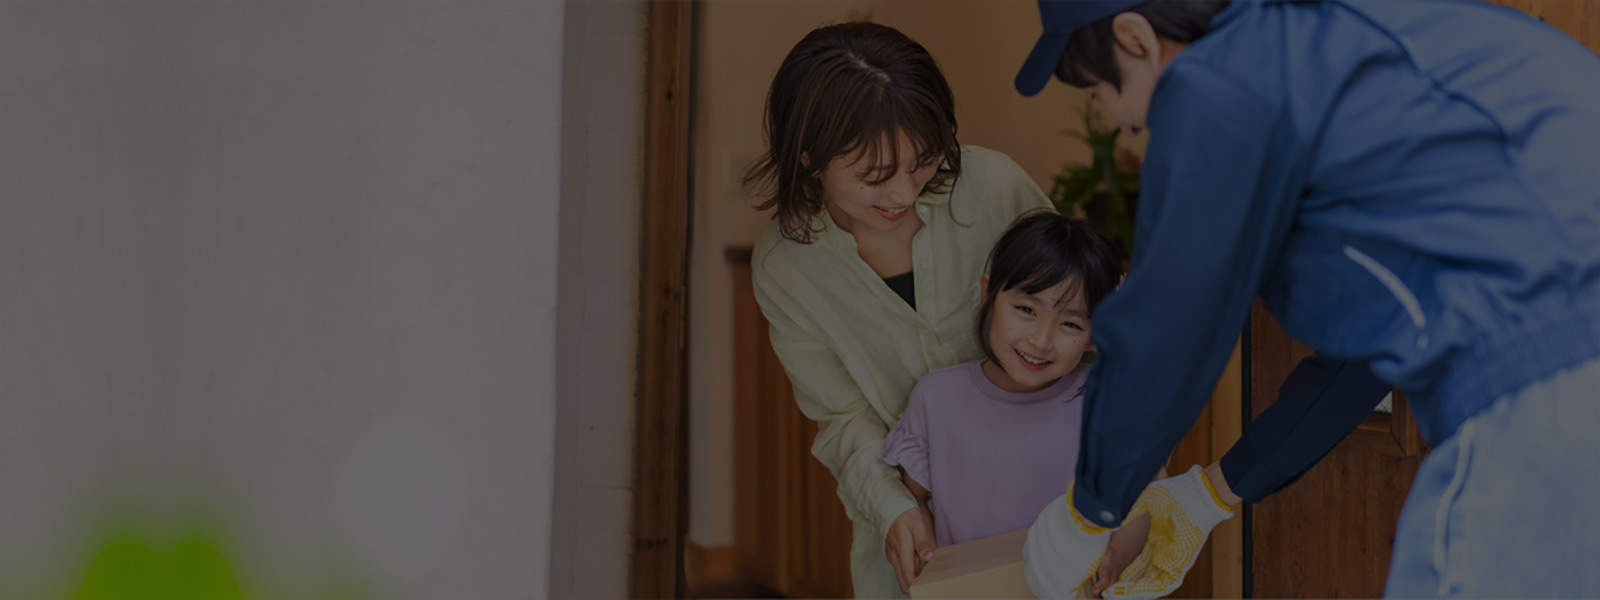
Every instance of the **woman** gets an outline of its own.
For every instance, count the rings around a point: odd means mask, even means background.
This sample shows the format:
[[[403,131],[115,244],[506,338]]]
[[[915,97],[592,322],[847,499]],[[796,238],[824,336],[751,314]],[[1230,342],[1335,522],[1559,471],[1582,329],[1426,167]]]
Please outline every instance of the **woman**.
[[[928,372],[982,358],[972,335],[984,258],[1005,228],[1021,213],[1050,206],[1045,195],[1020,167],[999,152],[958,145],[952,91],[926,49],[892,28],[870,23],[849,23],[815,29],[795,46],[778,69],[767,98],[765,133],[769,148],[745,179],[769,196],[761,209],[776,209],[774,219],[754,248],[752,263],[756,297],[771,326],[772,343],[790,378],[801,410],[820,425],[812,450],[837,478],[839,496],[853,525],[852,572],[856,597],[890,597],[905,593],[936,545],[931,530],[896,470],[885,463],[881,446],[918,379]]]

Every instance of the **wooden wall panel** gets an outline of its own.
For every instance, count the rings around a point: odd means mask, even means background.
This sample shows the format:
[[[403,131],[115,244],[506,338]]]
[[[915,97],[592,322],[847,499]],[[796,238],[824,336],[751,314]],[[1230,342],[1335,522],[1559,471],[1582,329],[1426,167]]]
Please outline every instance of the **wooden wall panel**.
[[[641,219],[639,350],[634,461],[633,545],[630,560],[630,593],[635,598],[679,597],[685,593],[684,542],[687,525],[687,424],[686,359],[684,351],[688,234],[689,78],[693,7],[688,0],[665,0],[648,5],[644,162]]]
[[[1494,3],[1519,9],[1559,29],[1594,51],[1600,53],[1600,12],[1600,2],[1593,0],[1493,0]]]

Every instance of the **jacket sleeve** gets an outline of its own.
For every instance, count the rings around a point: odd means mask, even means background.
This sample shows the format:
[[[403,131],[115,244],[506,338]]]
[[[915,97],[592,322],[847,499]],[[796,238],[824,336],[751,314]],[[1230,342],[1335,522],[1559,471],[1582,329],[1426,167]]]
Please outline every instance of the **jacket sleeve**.
[[[1391,389],[1391,385],[1378,379],[1364,362],[1338,360],[1319,355],[1304,359],[1294,369],[1281,387],[1276,401],[1246,427],[1244,434],[1221,459],[1223,474],[1233,492],[1245,501],[1257,502],[1296,481],[1363,421]]]
[[[1125,284],[1100,304],[1093,316],[1093,339],[1100,353],[1089,379],[1073,503],[1080,515],[1101,526],[1118,527],[1138,496],[1184,436],[1204,406],[1293,221],[1306,170],[1285,111],[1224,74],[1197,61],[1171,64],[1159,82],[1148,114],[1151,137],[1144,166],[1132,266]]]

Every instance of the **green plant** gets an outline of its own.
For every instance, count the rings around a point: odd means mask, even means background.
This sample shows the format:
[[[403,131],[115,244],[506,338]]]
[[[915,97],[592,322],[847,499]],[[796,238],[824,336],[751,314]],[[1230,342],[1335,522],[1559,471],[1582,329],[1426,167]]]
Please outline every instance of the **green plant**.
[[[1067,135],[1083,140],[1093,152],[1091,165],[1069,164],[1054,179],[1049,195],[1058,212],[1075,215],[1080,208],[1089,222],[1122,250],[1125,257],[1130,256],[1133,242],[1133,219],[1139,185],[1138,167],[1118,169],[1116,144],[1121,132],[1119,128],[1107,122],[1091,97],[1079,111],[1084,123],[1084,133],[1068,131]]]

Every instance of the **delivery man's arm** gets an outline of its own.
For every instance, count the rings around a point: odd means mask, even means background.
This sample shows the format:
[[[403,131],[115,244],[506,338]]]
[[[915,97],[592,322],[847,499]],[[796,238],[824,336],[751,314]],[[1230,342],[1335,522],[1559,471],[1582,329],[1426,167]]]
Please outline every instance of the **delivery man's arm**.
[[[1245,501],[1257,502],[1296,481],[1363,421],[1393,387],[1372,374],[1365,362],[1338,360],[1320,355],[1302,359],[1280,388],[1277,400],[1249,424],[1243,435],[1220,461],[1221,470],[1232,493]]]
[[[1201,412],[1242,328],[1250,308],[1291,228],[1305,179],[1305,160],[1285,111],[1204,63],[1178,60],[1165,71],[1152,98],[1148,121],[1152,135],[1144,165],[1133,264],[1126,283],[1096,308],[1093,337],[1100,354],[1088,381],[1083,432],[1072,504],[1086,520],[1103,527],[1116,527]]]

